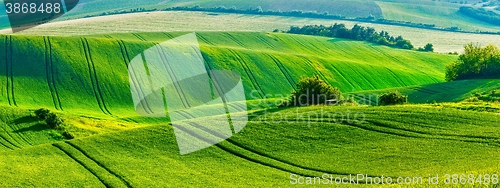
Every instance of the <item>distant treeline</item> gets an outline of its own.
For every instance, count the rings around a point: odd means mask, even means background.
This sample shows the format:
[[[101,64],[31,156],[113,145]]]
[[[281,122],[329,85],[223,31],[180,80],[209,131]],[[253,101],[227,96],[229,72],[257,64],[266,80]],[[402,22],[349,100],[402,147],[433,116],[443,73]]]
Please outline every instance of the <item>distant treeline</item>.
[[[381,31],[379,34],[374,28],[360,26],[356,24],[352,29],[348,29],[344,24],[337,24],[337,23],[331,26],[317,25],[308,25],[301,27],[293,26],[285,33],[310,35],[330,37],[343,38],[361,41],[365,41],[387,46],[404,49],[413,49],[414,47],[410,41],[405,39],[401,36],[396,37],[389,35],[389,33],[385,31]]]
[[[468,79],[487,78],[500,78],[500,50],[496,46],[492,45],[487,46],[483,48],[478,45],[470,44],[465,46],[465,53],[459,56],[459,59],[455,62],[449,65],[446,70],[446,80],[451,81]]]
[[[463,14],[467,15],[468,16],[485,22],[496,25],[500,25],[500,15],[492,11],[489,11],[482,8],[477,9],[470,7],[460,7],[459,11]]]
[[[140,12],[165,11],[198,11],[203,12],[226,13],[235,13],[242,14],[263,15],[286,16],[296,17],[341,20],[354,21],[370,23],[374,23],[390,25],[402,26],[435,30],[468,33],[491,34],[500,34],[500,32],[482,31],[465,31],[457,27],[450,27],[448,28],[438,27],[434,24],[415,23],[411,22],[404,21],[390,20],[381,18],[377,19],[375,17],[371,16],[363,18],[360,17],[356,18],[350,18],[340,15],[334,15],[327,12],[320,13],[313,11],[304,11],[296,10],[285,12],[277,10],[268,10],[264,11],[260,6],[254,9],[238,9],[234,7],[227,8],[223,6],[208,8],[197,6],[188,7],[184,6],[178,7],[172,7],[161,9],[154,8],[152,9],[139,8],[127,10],[117,10],[110,12],[104,12],[100,14],[94,15],[89,15],[84,17],[93,17],[98,16],[120,14]]]

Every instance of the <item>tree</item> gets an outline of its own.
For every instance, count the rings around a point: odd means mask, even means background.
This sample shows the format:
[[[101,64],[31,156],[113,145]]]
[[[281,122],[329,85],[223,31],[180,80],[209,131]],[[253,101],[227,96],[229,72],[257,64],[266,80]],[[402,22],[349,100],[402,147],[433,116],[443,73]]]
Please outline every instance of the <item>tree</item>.
[[[293,92],[290,100],[286,106],[305,106],[325,104],[329,104],[329,101],[335,101],[337,102],[341,100],[341,96],[342,94],[340,90],[329,85],[325,81],[321,80],[318,76],[315,76],[311,78],[302,77],[297,85],[297,90]]]
[[[433,44],[428,43],[426,46],[425,44],[424,51],[429,52],[434,52]]]
[[[455,62],[447,66],[446,71],[446,80],[451,81],[467,79],[482,78],[500,78],[500,51],[497,47],[493,45],[489,45],[483,48],[476,44],[467,44],[464,48],[465,53],[459,56],[459,59]]]

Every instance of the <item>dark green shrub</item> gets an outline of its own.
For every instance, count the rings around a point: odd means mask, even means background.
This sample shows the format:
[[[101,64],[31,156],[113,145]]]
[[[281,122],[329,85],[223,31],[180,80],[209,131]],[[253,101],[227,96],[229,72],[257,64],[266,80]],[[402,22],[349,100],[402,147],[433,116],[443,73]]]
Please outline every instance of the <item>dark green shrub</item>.
[[[394,105],[403,104],[407,103],[408,97],[404,95],[403,95],[397,91],[396,92],[392,92],[380,95],[379,98],[381,106],[382,105]]]
[[[50,112],[46,117],[45,121],[48,126],[53,129],[60,129],[63,125],[64,122],[63,121],[57,114]]]
[[[341,99],[342,94],[340,90],[329,85],[318,77],[319,76],[315,76],[311,78],[302,78],[297,85],[297,91],[292,92],[292,96],[290,100],[282,106],[305,106],[316,105],[337,104]]]
[[[51,113],[50,110],[49,110],[45,108],[40,108],[42,109],[39,109],[34,112],[36,116],[40,119],[45,120],[49,113]]]
[[[74,136],[70,133],[66,131],[65,130],[62,134],[63,137],[68,140],[74,139]]]

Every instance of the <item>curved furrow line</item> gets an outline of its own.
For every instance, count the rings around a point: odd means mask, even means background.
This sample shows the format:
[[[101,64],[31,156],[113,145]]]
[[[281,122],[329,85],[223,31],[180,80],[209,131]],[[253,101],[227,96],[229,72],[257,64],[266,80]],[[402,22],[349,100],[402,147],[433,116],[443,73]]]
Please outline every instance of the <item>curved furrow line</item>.
[[[427,134],[423,134],[409,131],[405,131],[396,129],[388,128],[382,125],[383,124],[376,125],[371,122],[368,122],[375,127],[363,126],[363,124],[359,124],[346,122],[343,122],[339,124],[350,126],[364,130],[373,132],[395,136],[410,138],[426,139],[439,140],[453,141],[469,143],[483,144],[487,144],[496,147],[500,147],[500,142],[492,142],[477,140],[470,140],[472,139],[464,140],[455,138],[445,137],[438,137]],[[330,124],[334,124],[338,125],[339,123],[328,120],[322,119],[311,121],[309,122],[313,123]],[[284,120],[287,121],[297,121],[295,120]],[[260,122],[258,121],[249,121],[252,122]],[[392,132],[397,131],[399,132]]]
[[[50,51],[48,48],[49,48],[49,46],[47,42],[47,37],[44,36],[43,38],[45,47],[45,53],[46,71],[46,78],[50,93],[51,93],[51,98],[52,96],[54,106],[56,110],[59,110],[58,106],[56,100],[57,102],[57,100],[55,96],[54,90],[53,90],[50,77],[51,71],[50,72],[51,66],[49,58],[51,56],[49,55]]]
[[[448,136],[438,135],[434,135],[423,132],[417,131],[411,131],[402,129],[392,128],[388,126],[385,126],[385,124],[373,121],[368,121],[366,121],[375,127],[364,126],[361,124],[351,123],[347,122],[343,122],[340,124],[351,126],[365,130],[379,133],[411,138],[433,139],[440,140],[456,141],[470,143],[490,144],[496,147],[500,147],[500,142],[492,142],[480,140],[473,140],[469,139],[465,140]],[[336,124],[340,123],[332,122],[327,119],[320,119],[317,121],[311,121],[317,123]]]
[[[197,33],[196,32],[196,36],[200,39],[202,40],[200,41],[202,41],[208,45],[215,46],[215,44],[211,42],[203,36],[201,34]]]
[[[257,80],[255,76],[251,70],[248,65],[236,52],[231,49],[228,49],[229,52],[235,57],[237,62],[239,62],[245,72],[250,80],[255,90],[257,90],[262,99],[266,98],[265,97],[265,93],[260,85],[257,81]]]
[[[322,79],[326,82],[330,82],[329,81],[323,73],[317,69],[318,68],[314,66],[313,62],[304,56],[296,56],[302,59],[305,62],[306,66],[307,64],[310,68],[311,66],[320,77]],[[331,82],[330,85],[332,85]]]
[[[5,62],[6,68],[5,66],[6,86],[6,92],[9,105],[12,106],[12,104],[10,94],[10,86],[9,69],[9,45],[10,47],[9,40],[10,42],[9,37],[12,37],[10,36],[5,36]]]
[[[355,69],[351,66],[348,66],[350,70],[361,78],[366,82],[364,83],[370,84],[368,85],[372,88],[370,89],[377,89],[377,86],[376,88],[374,84],[373,86],[373,83],[364,75],[358,71],[354,70]]]
[[[351,83],[341,71],[339,71],[337,67],[334,67],[336,66],[332,63],[331,65],[333,69],[334,72],[338,74],[336,75],[339,75],[345,82],[346,83],[350,86],[353,91],[354,91],[355,87],[353,83]],[[355,79],[351,79],[355,81],[353,82],[356,82]],[[330,71],[333,71],[329,69],[327,69]],[[359,82],[357,85],[359,86]]]
[[[226,32],[224,34],[229,37],[229,38],[240,46],[246,49],[249,49],[245,44],[240,41],[230,33]]]
[[[13,42],[12,36],[8,36],[6,39],[6,70],[7,90],[7,96],[9,103],[9,105],[18,107],[15,98],[14,85],[13,66]]]
[[[378,126],[379,126],[393,129],[398,130],[417,133],[420,134],[424,134],[434,136],[440,136],[453,137],[460,138],[475,139],[494,140],[499,142],[500,144],[500,139],[499,137],[487,136],[483,136],[465,135],[441,133],[435,133],[433,134],[429,132],[413,130],[404,128],[396,127],[392,125],[389,125],[389,122],[393,122],[400,123],[410,124],[422,127],[432,128],[434,127],[427,126],[421,123],[410,122],[404,121],[405,122],[392,119],[390,120],[366,121]]]
[[[130,183],[124,179],[124,177],[112,171],[100,162],[90,156],[88,153],[78,146],[68,141],[64,142],[66,143],[77,150],[81,153],[86,157],[97,164],[99,166],[117,178],[125,185],[130,188],[132,187]]]
[[[131,71],[129,74],[131,78],[130,79],[134,86],[136,90],[138,97],[139,98],[144,100],[144,104],[143,102],[139,102],[146,113],[151,114],[153,113],[145,96],[145,94],[141,87],[137,84],[137,77],[134,70],[129,70],[130,57],[127,50],[125,43],[124,44],[123,40],[117,40],[118,43],[121,49],[120,49],[124,60],[124,64],[125,64],[127,70]]]
[[[390,73],[392,77],[396,79],[400,85],[401,86],[407,86],[409,85],[405,83],[401,78],[396,75],[394,71],[386,67],[384,68]]]
[[[457,139],[457,136],[447,136],[440,134],[431,134],[424,132],[420,131],[408,130],[400,128],[395,128],[386,126],[386,124],[384,123],[373,121],[366,121],[378,127],[389,129],[402,131],[404,132],[422,135],[426,135],[421,138],[426,138],[444,140],[448,140],[464,142],[473,143],[489,144],[493,145],[497,147],[500,147],[500,142],[495,140],[489,141],[485,141],[484,138],[478,138],[472,139],[469,137],[464,137],[460,138],[460,135]],[[443,136],[441,137],[435,137],[437,136]],[[465,138],[467,139],[462,139]],[[481,140],[476,140],[479,139]]]
[[[141,36],[137,33],[130,33],[133,35],[141,41],[148,41],[146,39]]]
[[[4,131],[4,133],[7,135],[1,134],[0,133],[0,137],[5,141],[16,148],[22,149],[20,148],[22,148],[20,143],[12,137],[9,133],[5,128],[4,126],[8,126],[6,124],[1,126]],[[8,139],[11,138],[12,140]],[[16,142],[17,144],[13,143]],[[6,137],[7,136],[9,137]]]
[[[297,84],[294,80],[293,78],[287,70],[285,66],[283,65],[281,61],[280,61],[272,55],[270,54],[265,54],[272,59],[272,60],[277,66],[283,75],[284,75],[288,82],[291,86],[294,91],[297,91]]]
[[[358,88],[362,89],[361,87],[361,83],[356,79],[347,79],[346,75],[340,71],[339,72],[339,68],[333,63],[331,65],[335,72],[343,78],[346,82],[347,83],[351,86],[352,90],[354,91],[356,87],[355,88],[355,84]],[[354,84],[352,83],[350,82],[354,82]]]
[[[394,60],[394,62],[398,62],[402,65],[404,65],[404,64],[401,60],[394,56],[386,52],[379,49],[380,48],[375,48],[377,47],[371,45],[371,48],[377,51],[383,55],[389,58]],[[433,77],[427,75],[429,74],[420,69],[413,69],[415,70],[421,73],[422,73],[422,75],[426,76],[435,82],[441,82],[441,81]]]
[[[92,58],[92,55],[90,46],[87,39],[85,37],[84,39],[87,46],[88,53],[91,65],[92,65],[93,74],[96,87],[104,109],[108,115],[112,115],[112,114],[107,107],[106,103],[103,96],[101,87],[100,86],[98,77],[97,72],[95,66],[95,64]]]
[[[296,164],[292,162],[274,157],[269,155],[262,152],[257,151],[253,149],[238,143],[229,138],[223,143],[219,143],[214,145],[221,149],[236,156],[243,158],[256,163],[287,172],[294,173],[299,175],[308,176],[312,175],[312,173],[338,175],[343,175],[347,176],[351,174],[357,174],[355,173],[338,172],[334,171],[321,169]],[[221,139],[225,139],[226,136],[206,128],[198,124],[193,122],[187,123],[199,130],[203,131]],[[182,131],[186,132],[191,135],[199,139],[209,143],[215,143],[210,140],[182,127]],[[244,151],[255,155],[256,157],[251,157],[240,153],[235,150]],[[310,174],[304,174],[300,172],[300,171],[313,172]],[[299,171],[295,171],[288,168],[299,170]],[[382,177],[375,175],[371,177]],[[278,164],[273,164],[272,162],[276,163]],[[289,167],[287,168],[283,166]]]
[[[113,39],[113,37],[109,35],[106,34],[106,35],[103,36],[109,39]]]
[[[3,143],[6,141],[3,139],[4,138],[0,139],[0,145],[2,146],[6,149],[13,150],[15,150],[15,148],[13,148],[7,145],[7,143]]]
[[[87,61],[88,69],[92,86],[94,94],[94,97],[95,95],[99,107],[101,111],[105,114],[107,114],[106,110],[103,107],[102,102],[97,91],[95,83],[92,69],[91,60],[89,56],[88,48],[84,38],[82,37],[81,39],[85,55],[86,61]]]
[[[418,87],[418,91],[425,92],[423,93],[435,94],[439,93],[439,92],[428,89],[422,87]]]
[[[257,34],[256,37],[262,42],[268,46],[272,49],[277,49],[277,47],[267,40],[260,34]]]
[[[297,39],[293,34],[288,37],[291,38],[295,43],[300,45],[302,48],[302,50],[306,50],[310,53],[308,54],[318,54],[318,52],[319,52],[324,55],[327,55],[328,56],[332,54],[327,53],[323,50],[316,49],[312,49],[311,47],[306,45],[298,39]]]
[[[167,73],[172,81],[177,94],[182,103],[185,108],[191,107],[191,106],[186,96],[184,91],[179,83],[180,81],[175,74],[174,70],[168,61],[167,55],[163,48],[157,43],[155,43],[155,47],[157,50],[158,54],[160,54],[160,57],[162,61],[162,64],[167,71]]]
[[[173,39],[174,37],[174,36],[167,32],[162,33],[169,38],[167,39]]]
[[[418,85],[417,87],[410,88],[412,89],[410,90],[414,90],[414,91],[423,93],[431,95],[435,94],[437,93],[431,92],[430,92],[426,90],[421,89]]]
[[[7,143],[0,142],[1,144],[10,149],[13,150],[17,148],[21,149],[19,148],[22,148],[16,145],[6,137],[5,136],[4,134],[0,134],[0,140],[4,141]],[[9,137],[12,137],[8,134],[7,134],[8,132],[5,128],[4,126],[9,126],[6,124],[2,125],[0,125],[4,131]],[[11,146],[8,146],[9,145]]]
[[[15,97],[15,88],[13,70],[13,39],[11,35],[10,37],[10,70],[11,90],[11,96],[14,106],[18,107]]]
[[[55,69],[54,71],[55,67],[53,61],[52,45],[51,44],[50,37],[47,37],[48,46],[49,52],[50,73],[51,84],[54,92],[55,92],[55,99],[58,101],[54,101],[56,106],[58,106],[59,107],[55,109],[64,110],[62,106],[62,105],[58,89],[57,88],[55,77],[55,73],[54,75]]]
[[[102,178],[91,168],[81,160],[74,156],[59,145],[57,144],[52,144],[52,146],[56,148],[62,152],[67,156],[72,159],[72,160],[76,162],[84,168],[101,182],[101,184],[102,184],[107,187],[113,187],[110,185]]]

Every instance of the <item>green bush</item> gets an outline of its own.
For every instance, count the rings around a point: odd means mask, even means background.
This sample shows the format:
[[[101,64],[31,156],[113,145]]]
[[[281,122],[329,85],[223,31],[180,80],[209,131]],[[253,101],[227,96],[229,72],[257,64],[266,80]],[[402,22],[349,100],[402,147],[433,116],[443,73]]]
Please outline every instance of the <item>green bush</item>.
[[[42,109],[39,109],[34,112],[37,117],[42,120],[45,120],[47,117],[50,112],[51,114],[50,110],[49,110],[45,108],[40,108]]]
[[[318,76],[315,76],[311,78],[302,78],[297,85],[297,90],[293,92],[290,100],[284,106],[306,106],[326,104],[338,104],[341,99],[342,94],[340,90],[329,85],[325,81],[321,80]]]
[[[403,95],[397,91],[393,92],[392,92],[380,95],[379,98],[381,106],[382,105],[394,105],[403,104],[407,103],[408,97],[404,95]]]
[[[48,126],[53,129],[58,129],[62,128],[64,122],[63,121],[57,114],[50,112],[46,117],[45,121]]]
[[[69,140],[74,139],[74,136],[70,133],[66,131],[65,130],[62,134],[62,135],[64,138]]]

